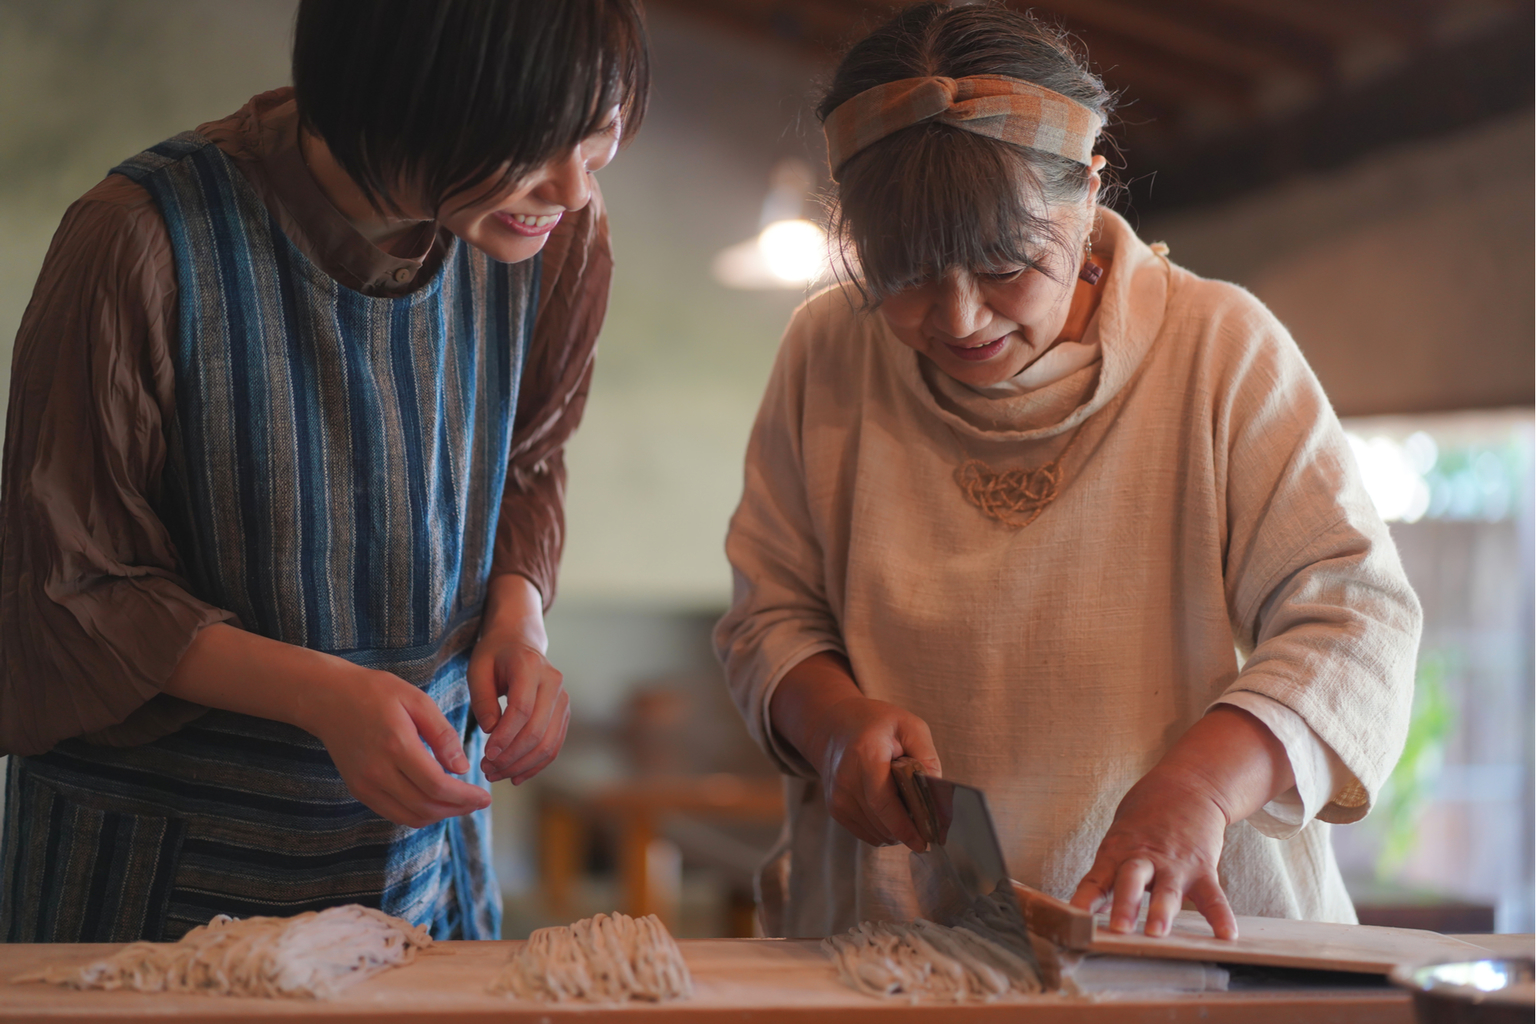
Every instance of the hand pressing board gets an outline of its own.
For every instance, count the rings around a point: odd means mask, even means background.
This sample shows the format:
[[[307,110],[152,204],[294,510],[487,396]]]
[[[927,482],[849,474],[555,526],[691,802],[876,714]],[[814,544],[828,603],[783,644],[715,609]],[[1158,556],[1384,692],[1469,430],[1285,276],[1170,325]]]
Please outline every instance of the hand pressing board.
[[[1065,948],[1105,954],[1349,972],[1386,974],[1399,964],[1439,960],[1478,959],[1486,955],[1480,947],[1429,931],[1254,917],[1237,917],[1239,938],[1229,941],[1216,938],[1201,914],[1193,911],[1180,911],[1168,936],[1150,937],[1138,931],[1126,934],[1111,932],[1086,911],[1015,881],[1014,886],[1031,931]]]

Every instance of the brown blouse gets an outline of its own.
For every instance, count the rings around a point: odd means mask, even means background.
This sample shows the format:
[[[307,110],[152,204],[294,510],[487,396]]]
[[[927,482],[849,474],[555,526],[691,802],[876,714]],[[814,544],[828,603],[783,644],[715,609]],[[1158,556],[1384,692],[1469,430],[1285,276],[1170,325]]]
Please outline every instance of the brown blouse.
[[[69,207],[50,247],[16,339],[0,486],[0,754],[35,754],[75,735],[109,745],[136,745],[171,733],[206,710],[159,692],[199,629],[235,617],[189,593],[179,557],[157,512],[175,389],[171,351],[178,321],[176,276],[170,240],[158,209],[142,187],[113,174]],[[595,191],[592,204],[558,224],[544,250],[540,306],[519,393],[509,471],[496,536],[493,572],[524,574],[552,602],[564,533],[564,443],[579,423],[590,385],[596,336],[605,314],[612,263],[602,199]],[[370,244],[326,199],[300,157],[291,89],[259,94],[233,116],[197,128],[235,161],[291,241],[336,281],[373,295],[400,294],[428,281],[451,237],[425,228],[411,258],[391,255]]]

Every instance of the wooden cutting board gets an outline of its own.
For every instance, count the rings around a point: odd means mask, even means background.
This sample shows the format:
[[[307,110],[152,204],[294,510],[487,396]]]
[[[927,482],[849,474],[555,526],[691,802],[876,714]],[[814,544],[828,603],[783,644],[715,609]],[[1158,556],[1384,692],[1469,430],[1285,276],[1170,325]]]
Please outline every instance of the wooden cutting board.
[[[1096,916],[1015,881],[1015,886],[1031,930],[1069,949],[1115,955],[1388,975],[1397,964],[1477,959],[1487,955],[1482,948],[1448,936],[1418,930],[1238,916],[1239,938],[1230,941],[1216,938],[1207,922],[1195,911],[1181,911],[1167,936],[1154,938],[1137,931],[1125,934],[1108,931],[1106,914]]]
[[[0,944],[0,1024],[190,1024],[201,1020],[221,1024],[547,1024],[627,1024],[638,1021],[713,1024],[1145,1024],[1289,1024],[1412,1024],[1408,993],[1388,986],[1203,993],[1188,995],[1124,994],[1103,1001],[1054,995],[1024,997],[990,1004],[916,1005],[870,998],[844,986],[816,940],[679,940],[695,982],[695,998],[685,1002],[604,1007],[528,1003],[489,994],[485,988],[521,942],[443,942],[410,964],[367,979],[330,1001],[266,1000],[187,995],[68,990],[36,983],[12,985],[8,978],[51,965],[81,965],[116,951],[121,946]]]

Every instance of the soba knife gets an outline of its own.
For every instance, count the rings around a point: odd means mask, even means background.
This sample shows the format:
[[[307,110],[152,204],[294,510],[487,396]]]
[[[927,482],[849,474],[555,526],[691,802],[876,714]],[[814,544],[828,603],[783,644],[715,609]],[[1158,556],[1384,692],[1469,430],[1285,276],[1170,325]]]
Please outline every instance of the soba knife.
[[[892,762],[892,773],[903,802],[928,849],[909,858],[920,911],[930,921],[952,927],[963,927],[998,942],[1039,969],[1022,910],[1010,878],[984,794],[976,788],[924,773],[917,760],[902,756]]]

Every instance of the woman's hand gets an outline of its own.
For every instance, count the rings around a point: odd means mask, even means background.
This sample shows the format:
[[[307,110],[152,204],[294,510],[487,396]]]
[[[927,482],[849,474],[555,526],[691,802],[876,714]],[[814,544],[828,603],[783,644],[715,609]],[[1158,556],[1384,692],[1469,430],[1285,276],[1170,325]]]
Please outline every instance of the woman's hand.
[[[1230,705],[1216,705],[1180,739],[1158,765],[1129,790],[1121,802],[1089,872],[1085,875],[1070,902],[1096,912],[1111,898],[1110,928],[1127,933],[1135,927],[1143,894],[1151,893],[1145,932],[1148,936],[1165,936],[1187,897],[1207,920],[1218,938],[1237,938],[1236,920],[1217,876],[1226,827],[1244,819],[1295,784],[1284,746],[1268,728],[1247,712]]]
[[[555,758],[564,742],[570,718],[569,695],[563,690],[563,676],[543,655],[547,645],[542,616],[542,597],[529,580],[515,573],[493,577],[487,597],[484,626],[471,658],[468,673],[472,712],[482,730],[489,734],[481,767],[490,782],[509,778],[515,786],[537,774]],[[500,698],[507,698],[504,711]]]
[[[518,638],[493,633],[483,634],[472,656],[469,671],[472,710],[482,730],[489,733],[481,766],[488,781],[510,779],[516,786],[536,774],[554,760],[564,742],[570,717],[568,694],[563,689],[563,675],[549,663],[542,651]],[[507,697],[504,711],[499,704],[501,696]]]
[[[391,822],[416,828],[481,809],[491,804],[488,791],[447,774],[464,774],[470,766],[459,735],[428,694],[391,673],[359,669],[338,678],[313,705],[306,728],[324,743],[351,794],[359,801]]]
[[[1110,930],[1129,933],[1136,925],[1143,893],[1152,893],[1145,931],[1150,936],[1165,935],[1186,896],[1210,923],[1218,938],[1236,938],[1235,919],[1218,879],[1217,868],[1228,821],[1213,795],[1200,779],[1181,778],[1177,772],[1155,769],[1139,781],[1122,800],[1092,866],[1074,893],[1072,904],[1096,911],[1112,896]]]
[[[916,758],[931,775],[942,774],[928,726],[921,718],[895,705],[865,697],[855,684],[848,663],[840,656],[823,652],[806,659],[786,674],[775,692],[769,708],[773,727],[807,759],[822,780],[829,813],[858,839],[877,847],[901,842],[916,851],[925,847],[899,796],[890,772],[890,761],[904,754]]]
[[[321,739],[353,797],[394,823],[416,827],[483,808],[491,802],[487,790],[449,776],[470,768],[459,736],[427,693],[390,673],[362,668],[336,656],[292,645],[221,623],[207,626],[198,633],[164,686],[165,693],[202,705],[292,724]]]

